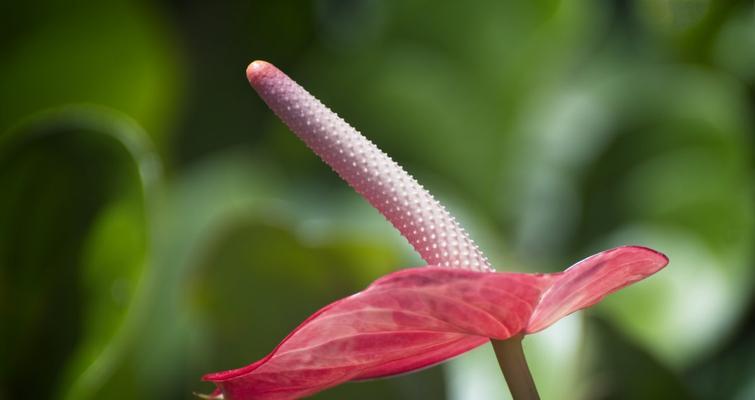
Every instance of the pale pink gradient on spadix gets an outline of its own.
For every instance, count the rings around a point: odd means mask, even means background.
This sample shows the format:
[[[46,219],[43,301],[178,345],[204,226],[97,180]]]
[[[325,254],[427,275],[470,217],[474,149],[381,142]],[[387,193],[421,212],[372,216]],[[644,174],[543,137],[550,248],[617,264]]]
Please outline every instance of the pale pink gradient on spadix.
[[[273,65],[263,61],[254,61],[247,69],[247,76],[251,84],[265,102],[289,128],[389,221],[394,225],[428,264],[440,266],[486,271],[493,271],[489,262],[465,231],[440,203],[411,176],[375,145]]]
[[[669,262],[665,255],[644,247],[626,246],[604,251],[577,263],[563,272],[548,274],[496,273],[462,228],[430,194],[379,149],[271,64],[257,60],[246,69],[249,81],[274,112],[312,149],[396,226],[430,265],[396,272],[380,278],[363,291],[322,308],[296,328],[266,357],[243,368],[206,375],[203,379],[216,383],[217,389],[209,398],[278,400],[304,397],[347,381],[384,377],[412,371],[439,363],[493,339],[501,340],[542,330],[569,314],[599,302],[603,297],[662,269]]]

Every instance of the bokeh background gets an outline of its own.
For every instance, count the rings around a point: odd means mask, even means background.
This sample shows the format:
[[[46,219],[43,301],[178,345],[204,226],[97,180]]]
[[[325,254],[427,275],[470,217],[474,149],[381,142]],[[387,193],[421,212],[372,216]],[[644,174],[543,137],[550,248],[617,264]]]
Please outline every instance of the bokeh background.
[[[49,0],[0,4],[0,399],[190,399],[213,388],[199,379],[205,373],[243,366],[261,357],[305,317],[328,302],[354,292],[388,271],[423,264],[400,235],[277,121],[247,84],[243,70],[252,59],[266,59],[283,69],[399,161],[458,216],[500,271],[557,271],[594,252],[619,244],[640,244],[663,250],[673,260],[666,270],[526,340],[526,351],[544,399],[755,399],[754,213],[755,19],[752,1],[675,0],[501,1],[454,2],[354,0],[207,2]],[[314,397],[321,399],[489,399],[509,396],[490,348],[485,346],[444,365],[393,379],[347,384]]]

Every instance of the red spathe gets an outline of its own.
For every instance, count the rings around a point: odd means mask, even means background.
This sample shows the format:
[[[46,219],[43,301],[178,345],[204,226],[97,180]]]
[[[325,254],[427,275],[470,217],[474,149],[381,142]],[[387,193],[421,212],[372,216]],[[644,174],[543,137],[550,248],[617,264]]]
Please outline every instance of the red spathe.
[[[330,304],[312,315],[283,340],[267,357],[243,368],[206,375],[203,379],[215,383],[225,399],[289,399],[303,397],[347,381],[383,377],[411,371],[439,363],[487,342],[491,338],[502,340],[520,334],[533,333],[544,329],[566,315],[595,304],[608,294],[657,272],[669,262],[663,254],[644,247],[626,246],[601,252],[580,262],[563,272],[549,274],[496,273],[434,267],[406,269],[380,278],[363,291]]]

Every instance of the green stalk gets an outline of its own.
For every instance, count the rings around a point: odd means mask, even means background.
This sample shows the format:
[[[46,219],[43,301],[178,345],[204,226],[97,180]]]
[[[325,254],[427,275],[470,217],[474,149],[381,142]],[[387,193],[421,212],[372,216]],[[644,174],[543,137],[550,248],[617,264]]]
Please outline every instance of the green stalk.
[[[514,400],[539,400],[540,398],[525,358],[522,347],[522,343],[523,335],[518,335],[505,340],[499,340],[491,339],[491,343],[495,352],[500,367],[508,386]]]

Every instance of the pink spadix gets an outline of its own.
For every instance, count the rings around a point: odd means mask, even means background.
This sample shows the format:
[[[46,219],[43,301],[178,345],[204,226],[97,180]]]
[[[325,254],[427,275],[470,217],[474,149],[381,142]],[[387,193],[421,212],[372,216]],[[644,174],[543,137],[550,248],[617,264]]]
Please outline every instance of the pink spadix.
[[[456,268],[462,268],[483,271],[493,271],[486,258],[460,225],[437,200],[400,166],[370,141],[295,82],[271,64],[263,61],[255,61],[247,68],[247,75],[251,84],[267,104],[290,129],[374,207],[382,213],[401,233],[428,264]]]
[[[426,268],[415,268],[392,273],[379,279],[363,291],[330,304],[316,312],[292,332],[268,356],[243,368],[206,375],[203,379],[216,383],[217,389],[209,398],[282,400],[307,396],[347,381],[384,377],[407,372],[439,363],[491,340],[505,340],[545,329],[566,315],[597,303],[608,294],[657,272],[669,262],[662,253],[640,246],[624,246],[598,253],[559,273],[545,274],[496,273],[462,228],[432,196],[385,154],[284,74],[268,63],[256,61],[247,68],[248,80],[270,107],[299,137],[385,216],[399,230],[430,265]]]

